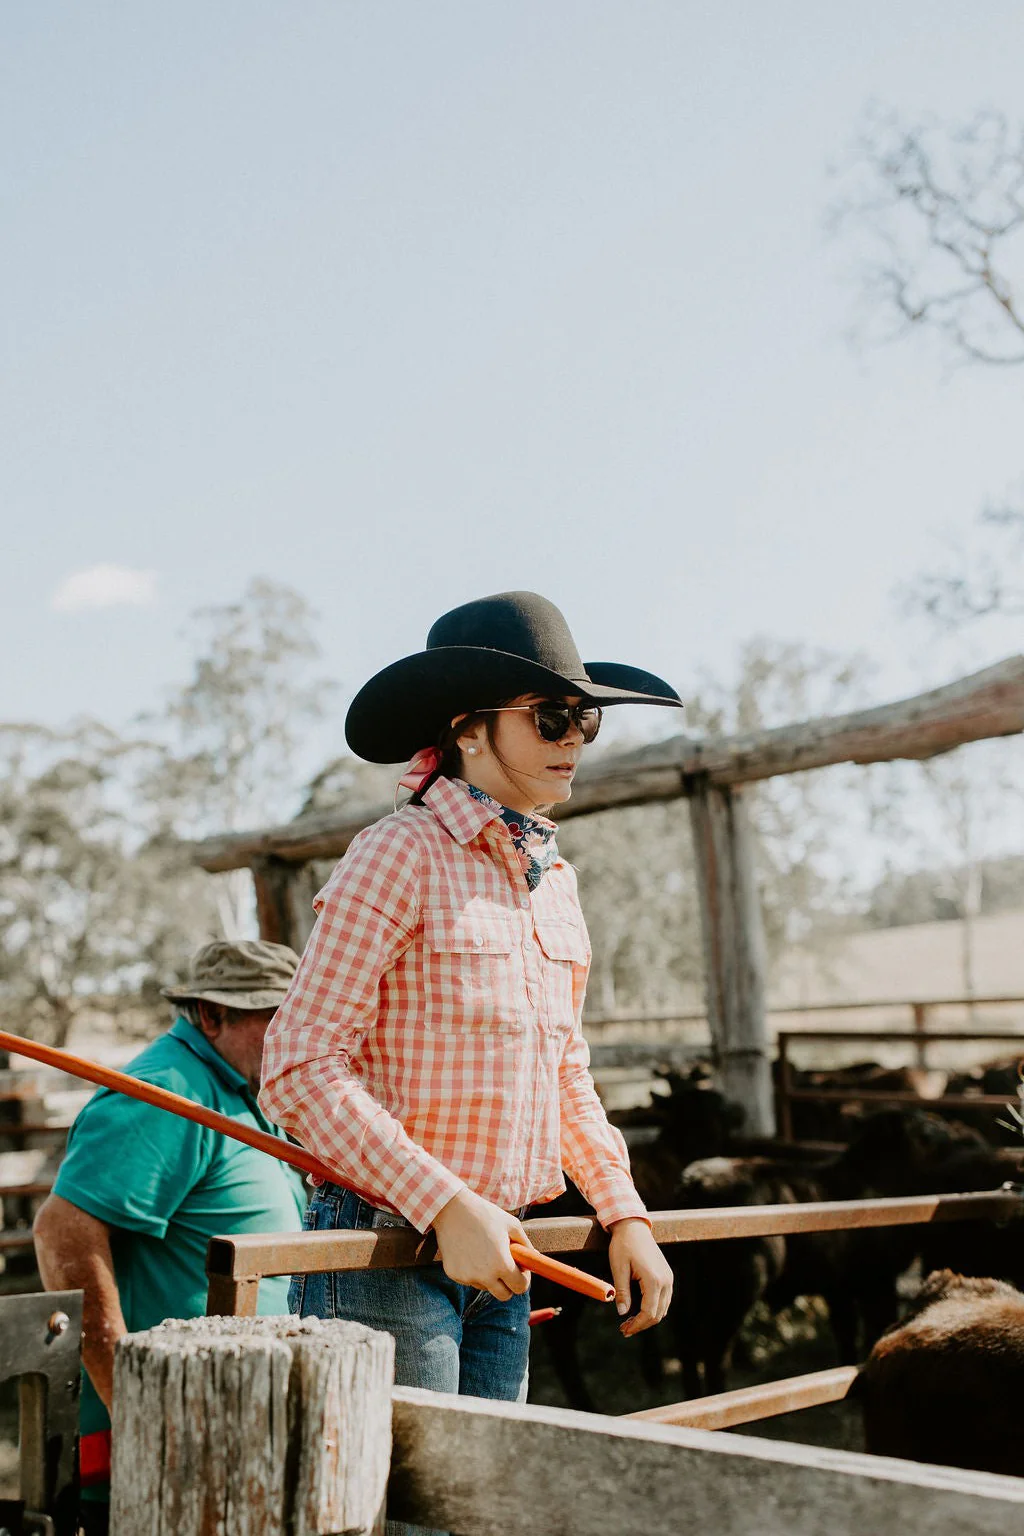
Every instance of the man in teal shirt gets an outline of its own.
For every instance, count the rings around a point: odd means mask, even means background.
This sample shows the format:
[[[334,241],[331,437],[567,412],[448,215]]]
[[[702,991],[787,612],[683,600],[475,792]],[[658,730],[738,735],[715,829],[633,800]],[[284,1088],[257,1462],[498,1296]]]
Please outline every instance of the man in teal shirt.
[[[206,1309],[206,1247],[211,1236],[247,1232],[300,1231],[305,1203],[302,1174],[272,1157],[198,1125],[109,1090],[99,1090],[76,1119],[53,1190],[35,1220],[35,1243],[40,1272],[46,1288],[84,1290],[82,1436],[108,1431],[115,1342],[124,1333],[148,1328],[165,1319],[202,1316]],[[299,958],[287,947],[268,943],[217,941],[196,953],[190,984],[164,993],[182,1009],[173,1026],[130,1064],[128,1072],[253,1127],[275,1133],[257,1103],[264,1034],[293,977]],[[106,1530],[108,1484],[101,1482],[83,1491],[83,1525],[89,1534]],[[287,1313],[288,1277],[265,1279],[259,1287],[259,1314]]]

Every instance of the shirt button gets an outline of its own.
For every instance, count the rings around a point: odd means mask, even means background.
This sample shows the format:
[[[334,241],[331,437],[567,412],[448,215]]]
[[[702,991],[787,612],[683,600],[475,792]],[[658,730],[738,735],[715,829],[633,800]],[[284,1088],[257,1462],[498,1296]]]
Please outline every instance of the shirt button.
[[[521,909],[528,910],[531,904],[529,898],[523,897],[520,902]]]
[[[480,947],[483,945],[483,937],[478,934],[474,935],[474,939],[473,941],[475,946]]]

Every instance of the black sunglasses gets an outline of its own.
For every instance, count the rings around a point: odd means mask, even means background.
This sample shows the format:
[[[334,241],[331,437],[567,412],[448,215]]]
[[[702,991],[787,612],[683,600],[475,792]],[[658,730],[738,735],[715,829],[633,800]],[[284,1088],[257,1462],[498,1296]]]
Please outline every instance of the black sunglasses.
[[[570,705],[554,701],[546,701],[535,705],[501,706],[477,710],[473,713],[516,711],[529,711],[533,714],[535,727],[542,740],[551,743],[556,743],[565,737],[572,725],[581,732],[585,746],[593,742],[601,728],[602,710],[596,706],[580,704]]]

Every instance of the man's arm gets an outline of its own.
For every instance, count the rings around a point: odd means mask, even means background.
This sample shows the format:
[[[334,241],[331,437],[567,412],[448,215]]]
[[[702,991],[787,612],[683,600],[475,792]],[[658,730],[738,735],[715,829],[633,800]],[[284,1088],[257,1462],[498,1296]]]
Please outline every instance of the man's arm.
[[[37,1213],[34,1225],[35,1251],[42,1281],[47,1290],[80,1290],[84,1291],[82,1356],[84,1365],[101,1401],[110,1413],[112,1398],[115,1342],[127,1332],[114,1270],[110,1241],[110,1226],[58,1195],[51,1194]]]

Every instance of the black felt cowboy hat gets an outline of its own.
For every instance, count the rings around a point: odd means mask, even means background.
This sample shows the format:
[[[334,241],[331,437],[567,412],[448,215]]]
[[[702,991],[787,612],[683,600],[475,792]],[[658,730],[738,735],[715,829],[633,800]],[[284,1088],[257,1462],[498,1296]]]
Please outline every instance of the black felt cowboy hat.
[[[554,698],[576,695],[601,707],[629,703],[682,707],[678,694],[662,679],[646,671],[618,663],[582,663],[564,616],[552,602],[532,592],[508,592],[472,601],[441,616],[430,629],[425,650],[399,660],[372,677],[355,697],[346,717],[346,739],[353,752],[368,761],[386,763],[405,761],[421,748],[434,745],[455,716],[531,692]]]

